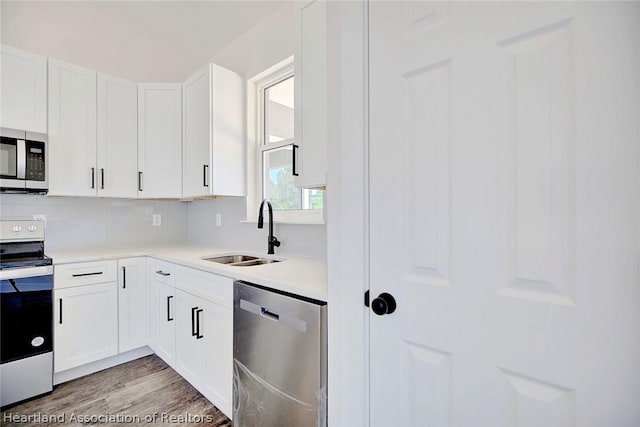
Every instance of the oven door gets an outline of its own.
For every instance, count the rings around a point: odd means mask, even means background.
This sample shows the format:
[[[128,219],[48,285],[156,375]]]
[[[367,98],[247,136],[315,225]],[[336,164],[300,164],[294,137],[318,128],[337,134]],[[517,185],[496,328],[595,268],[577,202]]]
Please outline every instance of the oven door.
[[[46,267],[19,268],[0,271],[0,302],[1,308],[0,356],[1,364],[53,351],[53,308],[52,304],[53,282],[53,270],[51,266]]]

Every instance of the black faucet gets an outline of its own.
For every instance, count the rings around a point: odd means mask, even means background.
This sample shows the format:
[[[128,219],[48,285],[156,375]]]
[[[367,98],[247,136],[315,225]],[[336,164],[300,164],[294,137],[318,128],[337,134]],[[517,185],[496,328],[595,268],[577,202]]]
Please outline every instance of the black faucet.
[[[263,208],[266,201],[268,209],[269,217],[269,225],[268,248],[268,254],[274,254],[274,247],[279,247],[281,243],[278,240],[273,234],[273,211],[271,203],[265,198],[261,203],[259,208],[258,223],[257,227],[262,230],[263,226]]]

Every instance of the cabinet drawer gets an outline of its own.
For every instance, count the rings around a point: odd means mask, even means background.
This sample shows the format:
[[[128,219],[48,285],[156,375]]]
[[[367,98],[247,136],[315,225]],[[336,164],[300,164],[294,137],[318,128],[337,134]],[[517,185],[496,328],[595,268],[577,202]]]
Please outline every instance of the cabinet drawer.
[[[201,297],[225,307],[233,307],[233,279],[195,269],[178,266],[176,269],[176,278],[175,287]]]
[[[58,289],[95,284],[110,282],[115,282],[117,279],[117,260],[107,260],[109,261],[78,263],[72,264],[56,265],[54,268],[54,287]]]
[[[150,271],[150,275],[152,279],[173,286],[175,282],[175,265],[171,263],[159,260],[153,260],[155,261],[152,267],[152,271]]]

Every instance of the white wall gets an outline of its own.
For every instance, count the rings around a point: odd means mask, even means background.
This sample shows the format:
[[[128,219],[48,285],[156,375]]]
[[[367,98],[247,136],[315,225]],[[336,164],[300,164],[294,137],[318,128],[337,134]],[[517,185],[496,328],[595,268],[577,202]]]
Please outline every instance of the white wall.
[[[258,23],[252,28],[212,56],[211,61],[215,63],[238,73],[246,79],[252,77],[292,55],[294,51],[295,36],[294,13],[294,2],[287,2]]]
[[[187,229],[187,204],[182,202],[103,199],[45,197],[40,195],[21,195],[1,194],[0,199],[0,219],[31,219],[33,214],[45,214],[47,218],[47,226],[45,240],[46,249],[53,250],[79,249],[103,247],[115,248],[124,247],[136,247],[147,245],[182,244],[186,243]],[[162,215],[162,227],[152,227],[152,216],[155,212]]]

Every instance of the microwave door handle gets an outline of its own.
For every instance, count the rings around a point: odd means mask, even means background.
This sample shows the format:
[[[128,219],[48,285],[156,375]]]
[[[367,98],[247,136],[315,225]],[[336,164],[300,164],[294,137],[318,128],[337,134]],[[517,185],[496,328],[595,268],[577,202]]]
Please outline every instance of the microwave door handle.
[[[16,139],[17,145],[16,162],[16,179],[26,179],[26,145],[25,140]]]

